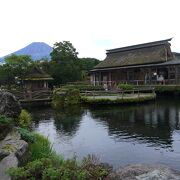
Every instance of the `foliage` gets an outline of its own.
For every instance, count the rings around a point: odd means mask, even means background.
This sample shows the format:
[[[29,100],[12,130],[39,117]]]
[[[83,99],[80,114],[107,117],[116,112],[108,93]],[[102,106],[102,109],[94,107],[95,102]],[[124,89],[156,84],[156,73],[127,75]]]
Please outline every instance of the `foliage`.
[[[73,105],[81,103],[80,102],[80,93],[78,89],[70,89],[67,91],[67,95],[65,101],[65,105]]]
[[[1,115],[0,113],[0,125],[11,125],[13,121],[12,118],[9,118],[4,115]]]
[[[53,50],[50,55],[52,60],[50,63],[50,72],[53,77],[55,80],[55,84],[60,84],[65,83],[69,81],[76,81],[81,79],[81,69],[80,71],[78,56],[77,58],[78,53],[71,43],[68,41],[64,41],[62,42],[56,42],[54,45]]]
[[[133,90],[134,86],[135,85],[129,84],[119,84],[118,87],[119,88],[123,90]]]
[[[51,58],[53,61],[62,63],[66,61],[70,62],[71,61],[79,59],[77,58],[78,52],[76,52],[76,50],[73,46],[69,41],[64,41],[62,42],[56,42],[54,45],[53,50],[50,55],[51,55]]]
[[[93,58],[80,58],[79,61],[80,59],[81,68],[86,71],[91,71],[89,70],[93,69],[93,67],[100,63],[100,60]]]
[[[32,142],[31,143],[35,142],[36,138],[34,134],[34,133],[31,132],[26,129],[22,128],[17,128],[17,129],[20,134],[22,139],[28,142]]]
[[[72,105],[79,104],[80,102],[80,93],[78,89],[74,89],[68,88],[70,89],[62,88],[57,88],[59,89],[55,89],[53,93],[52,106],[55,108],[63,107],[67,105]]]
[[[21,127],[26,128],[30,127],[30,126],[32,122],[32,118],[30,113],[27,112],[29,111],[27,111],[23,109],[22,109],[20,114],[18,118],[18,125]]]
[[[55,89],[53,93],[52,102],[53,103],[51,103],[53,108],[56,108],[63,107],[65,103],[66,92],[67,91],[62,89],[58,88],[60,89]]]
[[[97,59],[91,58],[79,58],[77,57],[78,53],[72,44],[68,41],[64,41],[62,42],[56,42],[54,45],[53,50],[51,54],[51,58],[52,60],[50,63],[50,72],[54,79],[54,83],[57,85],[58,84],[64,84],[68,82],[72,82],[79,81],[86,78],[87,75],[89,70],[93,68],[99,62]]]
[[[8,174],[11,176],[12,180],[22,180],[33,179],[38,180],[42,179],[43,180],[96,180],[103,179],[107,176],[110,171],[110,169],[106,167],[101,164],[94,164],[94,162],[87,158],[80,163],[78,163],[76,159],[71,159],[62,161],[57,167],[56,163],[50,158],[42,158],[29,163],[24,167],[16,168],[12,168],[8,170]]]
[[[15,84],[19,82],[18,79],[20,77],[22,77],[33,64],[33,62],[30,56],[26,55],[18,55],[12,54],[12,55],[5,57],[5,64],[1,65],[0,68],[0,85],[8,85]]]
[[[34,134],[35,136],[35,141],[32,143],[30,143],[31,162],[30,162],[23,167],[9,169],[7,173],[10,175],[12,180],[26,180],[31,179],[38,180],[42,179],[43,180],[66,180],[70,179],[75,180],[84,180],[88,179],[93,180],[104,179],[108,174],[110,170],[110,169],[98,163],[97,158],[94,157],[96,156],[88,156],[86,159],[85,157],[81,163],[80,163],[74,158],[66,160],[63,160],[61,156],[58,156],[54,151],[53,153],[51,145],[47,138],[43,136],[38,134]]]
[[[83,80],[88,80],[88,75],[90,70],[94,68],[94,66],[95,66],[101,62],[97,59],[93,58],[79,58],[79,62],[81,70],[81,76]]]

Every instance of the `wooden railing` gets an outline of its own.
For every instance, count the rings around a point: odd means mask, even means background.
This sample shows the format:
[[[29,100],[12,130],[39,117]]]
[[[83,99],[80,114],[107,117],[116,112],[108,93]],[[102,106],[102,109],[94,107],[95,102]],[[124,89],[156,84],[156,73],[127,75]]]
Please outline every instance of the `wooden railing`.
[[[33,91],[17,90],[9,90],[7,91],[15,95],[18,100],[21,101],[29,101],[44,100],[48,100],[49,98],[49,101],[52,97],[52,90],[46,89],[42,90],[44,89],[40,90]]]
[[[93,97],[97,96],[112,95],[118,95],[122,97],[123,98],[125,94],[137,94],[139,98],[141,94],[144,93],[151,93],[155,94],[155,89],[153,88],[147,88],[135,89],[137,88],[130,90],[123,90],[117,89],[117,90],[99,91],[83,91],[79,92],[82,94],[80,95],[87,96],[93,96]]]

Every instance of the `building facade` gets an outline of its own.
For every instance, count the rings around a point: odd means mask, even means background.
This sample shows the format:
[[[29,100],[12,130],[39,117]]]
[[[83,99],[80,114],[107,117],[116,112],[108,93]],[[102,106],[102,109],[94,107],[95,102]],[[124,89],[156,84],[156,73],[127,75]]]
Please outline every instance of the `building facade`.
[[[98,64],[91,72],[91,83],[95,85],[102,85],[106,84],[109,86],[114,86],[120,83],[128,83],[138,85],[164,84],[180,84],[180,53],[173,53],[171,50],[170,43],[171,39],[165,39],[167,40],[158,41],[142,44],[135,45],[126,47],[107,50],[105,60]]]

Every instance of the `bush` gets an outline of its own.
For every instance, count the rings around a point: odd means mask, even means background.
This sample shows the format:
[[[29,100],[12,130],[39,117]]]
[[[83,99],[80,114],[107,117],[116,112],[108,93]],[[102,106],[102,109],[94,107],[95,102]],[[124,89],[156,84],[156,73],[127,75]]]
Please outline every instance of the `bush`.
[[[80,93],[78,89],[68,89],[60,88],[55,90],[54,91],[53,93],[52,106],[55,108],[63,107],[67,105],[72,105],[79,104],[80,102],[80,97],[81,99]]]
[[[35,142],[36,139],[34,133],[31,132],[26,129],[22,128],[17,128],[17,129],[20,134],[22,139],[28,142],[32,142],[31,143]]]
[[[118,84],[118,88],[122,89],[123,90],[133,90],[134,86],[135,85],[127,84]]]
[[[27,112],[27,111],[23,109],[22,111],[21,109],[21,112],[18,118],[18,125],[23,128],[27,128],[30,127],[32,120],[31,114]]]
[[[80,93],[78,89],[70,89],[67,91],[67,95],[65,101],[65,105],[73,105],[81,103],[80,102]]]
[[[7,173],[11,176],[12,180],[24,180],[28,179],[41,180],[39,179],[46,180],[96,180],[105,179],[105,178],[108,174],[110,170],[110,169],[105,167],[102,165],[98,164],[94,164],[94,162],[87,158],[82,164],[78,164],[76,160],[76,159],[67,160],[62,162],[58,167],[51,158],[41,158],[43,159],[36,160],[27,164],[25,167],[21,168],[11,168]]]
[[[66,92],[62,91],[61,92],[59,88],[57,91],[56,89],[53,93],[52,103],[52,107],[55,108],[63,107],[64,106],[65,100]]]
[[[13,124],[13,122],[12,118],[9,118],[4,115],[1,115],[0,113],[0,126],[8,125],[9,126]]]

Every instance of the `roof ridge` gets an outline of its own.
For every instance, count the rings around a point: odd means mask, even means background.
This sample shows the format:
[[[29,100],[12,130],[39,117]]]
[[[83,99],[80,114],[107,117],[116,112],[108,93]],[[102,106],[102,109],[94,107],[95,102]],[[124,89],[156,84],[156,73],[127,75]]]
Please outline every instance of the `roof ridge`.
[[[167,42],[172,40],[172,38],[168,38],[170,39],[160,40],[161,41],[156,41],[145,43],[135,45],[127,46],[119,48],[112,49],[106,50],[106,54],[112,53],[125,51],[130,50],[136,49],[149,47],[154,46],[163,45],[161,44],[166,44]]]

